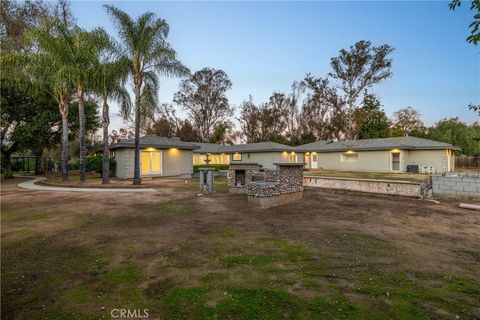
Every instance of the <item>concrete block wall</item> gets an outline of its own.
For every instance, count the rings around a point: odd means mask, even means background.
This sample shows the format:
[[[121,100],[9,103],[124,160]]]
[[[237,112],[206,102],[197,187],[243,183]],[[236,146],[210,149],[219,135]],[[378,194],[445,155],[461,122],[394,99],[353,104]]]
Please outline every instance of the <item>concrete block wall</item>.
[[[480,198],[480,174],[474,173],[465,173],[463,174],[459,173],[455,174],[443,176],[432,176],[432,188],[433,196],[442,197],[476,197]]]

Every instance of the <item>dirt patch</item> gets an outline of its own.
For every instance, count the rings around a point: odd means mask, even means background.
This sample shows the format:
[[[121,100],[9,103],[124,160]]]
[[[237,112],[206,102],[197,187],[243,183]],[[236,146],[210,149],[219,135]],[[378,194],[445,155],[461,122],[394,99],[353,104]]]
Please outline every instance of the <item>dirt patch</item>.
[[[159,192],[144,194],[77,193],[22,190],[15,187],[19,180],[2,181],[2,231],[2,310],[4,319],[31,318],[108,318],[110,309],[121,307],[148,308],[152,318],[218,318],[247,319],[254,315],[270,318],[379,318],[402,319],[441,318],[480,318],[479,300],[480,218],[477,212],[456,208],[456,203],[435,204],[414,200],[306,189],[304,201],[262,210],[248,204],[245,196],[222,193],[198,197],[195,180],[154,180]],[[218,190],[222,190],[224,181],[218,180]]]

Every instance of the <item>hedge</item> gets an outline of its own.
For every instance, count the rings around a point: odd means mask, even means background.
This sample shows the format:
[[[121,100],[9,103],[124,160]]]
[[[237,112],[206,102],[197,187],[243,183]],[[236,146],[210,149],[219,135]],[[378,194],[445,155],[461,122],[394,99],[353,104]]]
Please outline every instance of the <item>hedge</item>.
[[[102,174],[102,155],[97,155],[93,156],[87,156],[86,159],[86,171],[89,172],[94,172]],[[111,158],[110,159],[110,171],[111,173],[115,172],[115,168],[116,162],[115,164],[115,159]]]
[[[230,166],[229,164],[206,164],[202,165],[193,165],[193,172],[198,172],[199,170],[197,169],[202,168],[213,168],[216,170],[214,171],[224,170],[228,170]]]

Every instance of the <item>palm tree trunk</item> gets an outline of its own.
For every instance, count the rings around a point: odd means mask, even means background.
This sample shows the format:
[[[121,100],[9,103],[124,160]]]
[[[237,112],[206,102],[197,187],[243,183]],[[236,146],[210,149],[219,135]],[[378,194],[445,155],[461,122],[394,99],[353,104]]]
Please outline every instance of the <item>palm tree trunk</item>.
[[[106,97],[104,97],[103,110],[102,109],[103,131],[103,144],[102,167],[102,184],[106,184],[110,183],[110,163],[109,152],[108,139],[109,117],[109,108]]]
[[[134,80],[135,86],[135,135],[134,168],[134,172],[133,185],[141,185],[140,168],[140,148],[139,144],[140,134],[140,103],[141,95],[140,91],[141,87],[141,80],[138,78]]]
[[[80,143],[79,162],[80,182],[82,183],[86,181],[86,174],[85,157],[86,153],[85,136],[85,122],[84,99],[84,95],[83,86],[80,84],[78,84],[77,87],[78,106],[79,122],[79,141]]]
[[[59,108],[62,120],[62,135],[61,142],[62,140],[61,151],[61,166],[62,180],[65,181],[69,180],[68,165],[68,130],[69,132],[68,125],[68,105],[65,100],[61,100],[59,104]]]

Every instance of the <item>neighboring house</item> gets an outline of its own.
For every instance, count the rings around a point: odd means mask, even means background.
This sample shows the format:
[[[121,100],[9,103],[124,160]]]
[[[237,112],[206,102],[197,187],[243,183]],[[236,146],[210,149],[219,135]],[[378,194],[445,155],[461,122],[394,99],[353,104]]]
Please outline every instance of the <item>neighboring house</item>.
[[[304,158],[302,154],[298,154],[294,147],[289,146],[273,142],[261,142],[235,145],[225,145],[206,143],[197,143],[201,147],[194,151],[193,160],[194,164],[206,164],[207,156],[210,161],[209,164],[228,164],[255,163],[265,168],[276,168],[275,163],[295,163]]]
[[[141,177],[172,176],[191,176],[193,169],[193,165],[192,161],[193,155],[193,150],[199,148],[195,143],[185,142],[175,138],[167,138],[155,136],[145,136],[140,138],[140,165]],[[116,170],[115,174],[118,178],[125,179],[133,178],[134,172],[134,139],[121,140],[110,147],[112,156],[116,162]]]
[[[453,171],[455,167],[453,151],[459,149],[451,144],[413,137],[396,137],[390,138],[342,141],[319,141],[295,147],[298,152],[304,152],[304,161],[308,169],[342,170],[349,171],[394,172],[406,172],[409,165],[414,165],[431,167],[433,172],[440,173]]]

